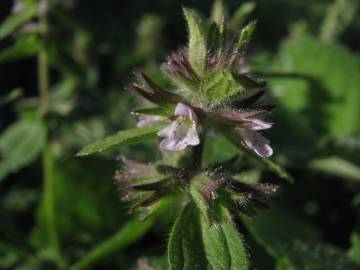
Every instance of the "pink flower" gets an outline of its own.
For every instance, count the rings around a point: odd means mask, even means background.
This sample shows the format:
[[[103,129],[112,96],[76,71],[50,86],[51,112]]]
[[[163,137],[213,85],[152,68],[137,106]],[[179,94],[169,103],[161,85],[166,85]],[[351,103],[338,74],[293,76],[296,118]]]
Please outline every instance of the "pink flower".
[[[255,130],[259,130],[257,129],[251,129],[247,127],[243,127],[239,129],[239,132],[242,137],[242,142],[245,147],[249,149],[254,150],[257,155],[264,157],[268,157],[272,155],[273,154],[273,150],[270,145],[270,141]]]
[[[174,115],[178,117],[168,126],[157,133],[159,137],[164,137],[160,144],[160,148],[163,150],[172,151],[178,151],[183,150],[189,145],[199,145],[200,141],[197,130],[197,118],[192,108],[184,103],[178,103],[175,109]]]

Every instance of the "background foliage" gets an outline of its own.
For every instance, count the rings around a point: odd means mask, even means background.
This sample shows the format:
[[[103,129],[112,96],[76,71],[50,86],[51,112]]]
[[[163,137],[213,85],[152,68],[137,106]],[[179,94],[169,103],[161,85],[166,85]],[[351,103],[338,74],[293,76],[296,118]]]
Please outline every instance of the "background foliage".
[[[140,102],[123,89],[133,79],[132,70],[138,69],[144,70],[165,87],[168,83],[159,72],[157,63],[164,60],[165,54],[186,44],[185,22],[182,15],[182,6],[193,7],[206,16],[210,13],[212,1],[148,1],[144,0],[126,1],[58,1],[49,16],[50,34],[47,46],[50,69],[50,94],[47,117],[43,117],[40,109],[45,107],[38,95],[38,63],[41,59],[42,44],[37,34],[19,29],[22,24],[36,17],[36,8],[29,8],[20,16],[11,15],[12,1],[3,0],[0,6],[0,128],[0,269],[156,269],[166,269],[166,244],[174,218],[170,210],[139,224],[129,213],[127,205],[121,201],[112,177],[120,164],[116,159],[120,153],[144,162],[156,160],[154,145],[127,146],[87,158],[78,158],[74,155],[83,145],[125,128],[134,126],[137,118],[128,114]],[[256,219],[243,218],[238,221],[238,229],[244,236],[252,268],[263,269],[358,269],[360,262],[360,159],[358,154],[360,147],[360,80],[360,58],[359,54],[360,28],[358,0],[324,1],[259,0],[245,5],[239,12],[254,9],[246,20],[258,19],[258,25],[248,53],[248,63],[254,72],[263,75],[269,83],[268,99],[278,106],[272,115],[275,126],[267,134],[275,150],[274,158],[288,169],[295,180],[295,184],[283,184],[277,197],[273,199],[273,210],[261,211]],[[211,138],[205,148],[205,164],[229,158],[238,150],[221,138]],[[278,182],[277,177],[254,164],[245,165],[244,177],[252,181],[264,180]],[[231,14],[235,13],[242,1],[229,0],[225,2]],[[216,241],[216,232],[209,232],[207,242]],[[222,232],[231,234],[226,227]],[[210,254],[217,253],[213,250],[206,250]]]

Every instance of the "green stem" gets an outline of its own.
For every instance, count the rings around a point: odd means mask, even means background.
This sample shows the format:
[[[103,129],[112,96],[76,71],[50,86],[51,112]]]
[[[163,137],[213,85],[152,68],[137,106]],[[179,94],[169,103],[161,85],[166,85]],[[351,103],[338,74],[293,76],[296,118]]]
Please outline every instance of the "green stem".
[[[45,227],[48,241],[53,253],[53,258],[59,269],[64,269],[65,265],[61,256],[60,247],[56,225],[54,191],[54,163],[52,147],[48,134],[47,141],[42,153],[43,171],[43,191],[42,206],[44,211]],[[41,108],[42,116],[45,122],[50,105],[49,98],[49,70],[47,41],[48,25],[47,12],[41,12],[39,17],[42,39],[41,45],[38,54],[38,85],[41,104]],[[42,0],[44,5],[48,5],[47,0]]]
[[[42,40],[38,55],[38,84],[40,96],[41,106],[42,112],[45,116],[48,111],[49,107],[49,78],[48,57],[47,44],[48,24],[47,13],[45,12],[39,15],[41,34],[42,32]],[[47,4],[46,0],[43,1]]]
[[[44,213],[46,230],[47,234],[47,238],[52,249],[54,258],[53,258],[59,269],[64,269],[64,263],[61,256],[60,247],[56,225],[55,209],[54,190],[54,173],[53,175],[54,167],[54,162],[53,158],[52,145],[48,140],[43,150],[42,156],[43,164],[43,176],[44,180],[43,187],[43,192],[42,205]]]

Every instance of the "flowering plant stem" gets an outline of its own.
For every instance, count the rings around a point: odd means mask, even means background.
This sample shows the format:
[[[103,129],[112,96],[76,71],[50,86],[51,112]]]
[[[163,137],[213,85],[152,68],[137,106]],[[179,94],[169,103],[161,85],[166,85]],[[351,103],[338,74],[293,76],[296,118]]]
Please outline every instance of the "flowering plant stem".
[[[52,147],[49,137],[49,129],[47,126],[47,137],[45,146],[42,153],[43,173],[43,195],[42,199],[45,223],[45,227],[48,243],[51,248],[54,262],[58,267],[60,269],[65,269],[65,265],[60,252],[60,247],[56,225],[55,214],[54,189],[54,161]],[[38,54],[38,84],[41,106],[40,108],[42,117],[45,123],[50,104],[49,99],[49,74],[48,51],[48,43],[47,39],[48,31],[48,25],[47,12],[40,12],[39,17],[41,32],[41,45]],[[48,5],[47,0],[44,0],[43,4]]]

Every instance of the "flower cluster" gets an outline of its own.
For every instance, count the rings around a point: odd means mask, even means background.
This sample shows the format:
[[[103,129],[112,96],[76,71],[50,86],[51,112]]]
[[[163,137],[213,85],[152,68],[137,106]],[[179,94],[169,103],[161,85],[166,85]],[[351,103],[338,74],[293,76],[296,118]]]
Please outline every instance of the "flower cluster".
[[[224,23],[214,23],[208,28],[204,28],[194,11],[184,10],[189,30],[189,43],[187,48],[182,48],[170,55],[162,66],[162,70],[175,87],[171,90],[163,88],[142,72],[136,72],[138,80],[127,88],[154,105],[153,106],[133,111],[139,115],[138,128],[161,126],[155,135],[159,138],[159,146],[165,156],[174,155],[178,157],[175,165],[166,158],[153,164],[142,164],[122,158],[126,168],[115,176],[126,195],[125,198],[133,203],[132,209],[151,209],[159,201],[170,194],[177,194],[185,189],[197,204],[204,205],[207,213],[214,203],[226,204],[229,209],[236,207],[255,214],[254,207],[267,208],[264,199],[278,190],[276,185],[260,183],[251,184],[246,183],[238,176],[242,169],[238,155],[226,162],[204,167],[201,161],[204,143],[209,133],[222,135],[244,151],[263,159],[271,156],[273,152],[269,140],[262,135],[263,131],[271,128],[273,124],[263,119],[274,107],[259,103],[265,92],[265,82],[251,76],[244,60],[244,51],[255,24],[251,23],[240,31],[235,37],[229,37]],[[209,223],[214,220],[209,217]]]

